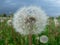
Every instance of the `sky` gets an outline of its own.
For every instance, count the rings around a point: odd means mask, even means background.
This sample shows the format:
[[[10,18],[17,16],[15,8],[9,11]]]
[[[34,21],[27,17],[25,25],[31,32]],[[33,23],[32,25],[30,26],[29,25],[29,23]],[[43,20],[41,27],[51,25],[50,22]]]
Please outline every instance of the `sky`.
[[[5,13],[7,14],[14,13],[20,8],[21,8],[25,6],[31,6],[32,5],[41,7],[45,12],[47,15],[52,16],[59,16],[60,14],[60,0],[0,0],[0,14]]]

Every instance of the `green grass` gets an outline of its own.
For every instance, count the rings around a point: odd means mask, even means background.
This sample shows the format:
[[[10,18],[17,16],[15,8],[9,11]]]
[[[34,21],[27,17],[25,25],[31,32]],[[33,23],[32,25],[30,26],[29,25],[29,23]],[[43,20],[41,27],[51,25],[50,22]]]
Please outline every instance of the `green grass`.
[[[9,26],[6,24],[8,19],[3,22],[1,23],[0,21],[0,45],[29,45],[28,41],[29,42],[28,36],[23,36],[19,34],[19,33],[14,30],[13,26]],[[60,26],[56,27],[55,27],[53,19],[50,19],[50,24],[46,26],[45,31],[40,34],[36,35],[32,35],[32,43],[35,45],[60,45]],[[38,40],[35,38],[42,36],[43,35],[47,35],[49,39],[49,41],[48,42],[44,44],[42,43]]]

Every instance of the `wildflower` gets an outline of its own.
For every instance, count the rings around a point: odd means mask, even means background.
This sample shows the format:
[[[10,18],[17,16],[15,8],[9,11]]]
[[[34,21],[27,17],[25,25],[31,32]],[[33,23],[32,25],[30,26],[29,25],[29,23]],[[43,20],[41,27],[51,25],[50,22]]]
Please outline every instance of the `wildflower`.
[[[10,27],[12,24],[12,20],[8,20],[7,23]]]
[[[40,42],[43,43],[47,43],[48,41],[48,37],[44,35],[43,34],[40,38]]]
[[[20,9],[14,14],[13,21],[13,25],[17,32],[19,32],[19,33],[24,35],[33,34],[40,34],[43,30],[44,32],[45,25],[46,27],[48,17],[47,16],[44,12],[40,7],[32,6],[28,7],[24,7]]]
[[[55,18],[54,19],[55,26],[58,26],[59,24],[58,20]]]
[[[0,22],[4,22],[4,20],[2,19],[0,19]]]

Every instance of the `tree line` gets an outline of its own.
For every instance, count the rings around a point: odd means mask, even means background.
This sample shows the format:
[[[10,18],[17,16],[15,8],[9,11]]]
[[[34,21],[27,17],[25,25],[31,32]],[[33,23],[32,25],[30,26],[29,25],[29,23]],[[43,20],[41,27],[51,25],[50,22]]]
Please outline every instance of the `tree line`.
[[[0,14],[0,17],[13,17],[13,14],[9,14],[3,13],[5,14]]]

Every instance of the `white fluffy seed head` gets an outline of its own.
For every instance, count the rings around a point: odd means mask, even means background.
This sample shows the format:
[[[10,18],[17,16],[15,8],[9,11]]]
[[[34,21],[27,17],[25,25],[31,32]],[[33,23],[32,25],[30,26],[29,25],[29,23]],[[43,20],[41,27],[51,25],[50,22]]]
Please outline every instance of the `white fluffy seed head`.
[[[43,34],[40,38],[40,42],[43,43],[47,43],[48,41],[48,37],[44,35]]]
[[[58,20],[55,18],[54,19],[55,26],[58,26],[59,24]]]
[[[0,22],[4,22],[4,20],[2,19],[0,19]]]
[[[47,23],[48,17],[40,7],[36,7],[36,6],[29,6],[29,7],[24,7],[20,9],[14,14],[14,17],[13,17],[13,25],[16,31],[19,32],[20,34],[23,34],[23,35],[28,35],[30,32],[31,34],[38,34],[45,30],[44,29]],[[32,27],[31,26],[32,25]],[[32,28],[32,29],[31,29]]]
[[[12,24],[12,20],[8,20],[7,23],[10,27]]]

